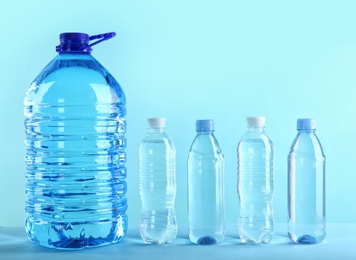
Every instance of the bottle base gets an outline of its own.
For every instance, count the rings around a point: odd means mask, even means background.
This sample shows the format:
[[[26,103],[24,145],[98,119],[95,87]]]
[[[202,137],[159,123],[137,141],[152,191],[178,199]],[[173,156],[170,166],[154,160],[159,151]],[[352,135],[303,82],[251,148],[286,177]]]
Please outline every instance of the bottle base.
[[[189,238],[192,243],[200,245],[213,245],[221,243],[224,239],[224,234],[216,234],[215,232],[215,235],[202,235],[204,236],[199,235],[195,235],[193,232],[189,233]],[[209,233],[212,234],[214,233]]]
[[[217,244],[217,243],[216,239],[210,236],[204,236],[206,237],[201,237],[197,240],[197,244],[204,245],[212,245]]]
[[[244,244],[248,243],[259,244],[267,244],[271,242],[273,238],[274,234],[274,231],[270,231],[270,230],[262,232],[258,232],[254,230],[249,232],[248,231],[239,229],[239,233],[240,239]]]
[[[326,235],[318,236],[308,235],[308,234],[297,236],[290,233],[288,233],[289,238],[295,243],[300,244],[316,244],[320,243],[324,240],[325,236]]]
[[[302,236],[297,239],[297,243],[306,244],[313,244],[317,243],[316,237],[315,239],[313,236],[307,235],[303,235],[305,236]]]
[[[121,240],[125,237],[127,229],[127,218],[123,217],[115,222],[111,221],[101,222],[103,221],[91,222],[66,222],[56,223],[52,222],[36,221],[32,218],[28,218],[26,221],[26,229],[28,238],[34,243],[45,247],[66,250],[74,250],[109,245],[117,242]]]
[[[158,244],[156,245],[171,244],[175,239],[175,237],[170,239],[165,240],[164,238],[163,240],[159,239],[149,238],[145,238],[141,236],[145,244]]]
[[[140,233],[141,237],[146,244],[151,244],[155,243],[159,245],[168,244],[172,243],[176,238],[177,233],[177,229],[168,226],[166,230],[146,230],[140,229]]]
[[[140,224],[140,233],[141,237],[146,244],[150,244],[155,243],[159,245],[172,243],[176,239],[177,233],[177,229],[176,218],[174,209],[171,209],[167,211],[159,211],[149,212],[143,211]]]

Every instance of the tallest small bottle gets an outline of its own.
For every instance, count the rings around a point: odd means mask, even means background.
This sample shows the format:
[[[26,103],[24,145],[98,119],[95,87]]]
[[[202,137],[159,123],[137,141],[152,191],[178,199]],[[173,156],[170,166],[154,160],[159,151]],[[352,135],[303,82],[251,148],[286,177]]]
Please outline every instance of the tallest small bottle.
[[[82,33],[62,33],[60,37],[60,44],[56,49],[59,54],[44,68],[31,84],[26,94],[24,104],[26,141],[26,211],[27,215],[26,224],[27,235],[33,242],[46,247],[62,249],[76,249],[99,246],[117,242],[125,236],[127,228],[126,174],[125,131],[126,100],[123,90],[113,77],[91,54],[93,45],[113,37],[116,33],[110,33],[92,36]]]
[[[303,244],[310,244],[319,243],[323,241],[326,235],[325,200],[325,156],[320,142],[315,133],[316,129],[315,119],[306,118],[297,120],[297,127],[298,133],[292,144],[288,158],[288,235],[293,242]]]
[[[188,210],[189,238],[194,243],[204,245],[209,245],[223,242],[225,234],[224,213],[224,157],[214,133],[214,120],[196,120],[196,128],[197,134],[191,146],[188,156]]]

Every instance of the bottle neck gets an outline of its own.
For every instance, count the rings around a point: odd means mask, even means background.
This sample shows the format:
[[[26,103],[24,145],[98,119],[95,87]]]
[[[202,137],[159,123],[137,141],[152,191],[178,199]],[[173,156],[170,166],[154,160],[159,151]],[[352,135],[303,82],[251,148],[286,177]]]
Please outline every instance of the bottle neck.
[[[63,53],[59,53],[57,57],[60,59],[91,59],[93,56],[89,53],[73,52],[67,52]]]
[[[248,131],[251,132],[264,132],[265,128],[264,126],[254,126],[252,127],[248,127]]]
[[[214,130],[197,130],[196,133],[197,131],[197,135],[206,135],[213,134]]]
[[[147,131],[148,133],[153,134],[157,133],[161,133],[165,132],[165,128],[148,128]]]
[[[316,129],[300,129],[299,128],[298,133],[308,133],[315,134]]]

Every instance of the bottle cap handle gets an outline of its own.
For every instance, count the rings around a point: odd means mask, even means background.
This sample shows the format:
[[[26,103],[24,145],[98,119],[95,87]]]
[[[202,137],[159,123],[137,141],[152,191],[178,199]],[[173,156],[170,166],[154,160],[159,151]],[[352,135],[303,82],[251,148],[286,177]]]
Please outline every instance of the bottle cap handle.
[[[60,45],[56,46],[56,51],[61,53],[66,52],[79,52],[90,53],[92,50],[91,46],[93,46],[103,41],[105,41],[115,37],[116,33],[114,32],[110,32],[108,33],[101,34],[90,36],[89,38],[88,34],[82,33],[62,33],[60,36]],[[91,41],[96,40],[97,38],[98,40],[90,44],[88,43]]]
[[[95,35],[89,37],[89,41],[96,40],[94,39],[99,39],[99,40],[88,45],[90,47],[95,45],[103,41],[109,40],[110,39],[116,36],[116,33],[114,32],[109,32],[107,33]]]

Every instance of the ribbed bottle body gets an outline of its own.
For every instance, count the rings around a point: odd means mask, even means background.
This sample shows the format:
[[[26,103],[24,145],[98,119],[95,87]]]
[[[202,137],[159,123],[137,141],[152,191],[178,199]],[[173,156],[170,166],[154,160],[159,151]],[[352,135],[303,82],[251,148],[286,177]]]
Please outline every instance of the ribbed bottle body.
[[[239,143],[237,152],[238,158],[238,192],[240,203],[240,213],[238,223],[238,233],[243,243],[252,242],[255,244],[268,243],[272,240],[274,233],[273,201],[274,187],[274,150],[272,142],[264,132],[257,129],[247,132]]]
[[[32,241],[44,246],[62,249],[74,249],[104,245],[116,242],[124,237],[127,229],[126,172],[125,133],[126,129],[125,114],[125,97],[121,88],[108,72],[90,55],[60,54],[41,73],[32,84],[26,94],[25,100],[26,164],[26,211],[27,215],[26,224],[27,234]]]
[[[140,226],[140,234],[145,243],[149,244],[154,243],[160,244],[171,243],[175,240],[177,233],[176,215],[174,206],[176,193],[176,154],[174,144],[165,133],[158,130],[152,130],[142,141],[139,146],[139,188],[142,205],[142,210]]]
[[[188,211],[189,233],[189,237],[192,242],[198,244],[214,244],[222,242],[225,235],[224,210],[224,158],[218,143],[213,134],[208,132],[202,133],[198,133],[191,146],[188,157]]]
[[[325,157],[320,143],[313,131],[300,131],[293,142],[288,158],[288,234],[291,240],[296,243],[309,244],[319,243],[323,241],[326,235],[325,193]]]

